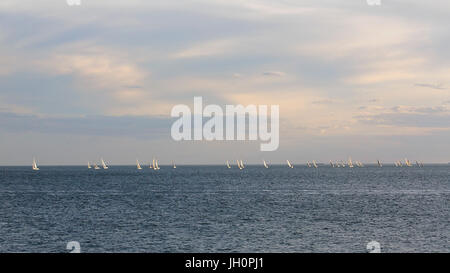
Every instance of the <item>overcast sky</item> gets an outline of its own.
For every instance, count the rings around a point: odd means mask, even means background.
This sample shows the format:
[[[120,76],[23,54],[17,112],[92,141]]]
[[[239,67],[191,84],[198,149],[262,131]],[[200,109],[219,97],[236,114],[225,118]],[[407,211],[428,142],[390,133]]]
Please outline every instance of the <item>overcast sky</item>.
[[[219,164],[238,158],[250,163],[260,163],[263,158],[274,163],[286,160],[301,163],[311,160],[327,162],[349,157],[367,162],[400,160],[406,157],[427,162],[450,162],[450,1],[396,0],[381,0],[381,6],[369,6],[365,0],[323,0],[293,1],[213,0],[195,1],[81,0],[81,6],[68,6],[65,0],[1,0],[0,8],[0,165],[30,164],[33,156],[42,164],[82,164],[104,157],[110,164],[133,164],[138,157],[144,164],[157,156],[163,164],[174,160],[180,164],[214,163]],[[170,136],[170,111],[175,104],[193,104],[193,96],[203,96],[205,104],[276,104],[280,106],[280,148],[274,152],[259,152],[259,142],[174,142]]]

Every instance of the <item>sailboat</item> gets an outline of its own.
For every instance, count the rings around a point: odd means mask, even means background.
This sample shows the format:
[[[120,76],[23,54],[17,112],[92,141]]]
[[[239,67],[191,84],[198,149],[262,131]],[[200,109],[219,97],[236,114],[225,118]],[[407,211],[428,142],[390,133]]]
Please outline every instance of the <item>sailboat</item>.
[[[103,169],[105,169],[105,170],[109,168],[104,161],[102,157],[101,160],[101,161]]]
[[[315,160],[313,160],[313,166],[314,168],[318,168],[318,166]]]
[[[94,169],[97,170],[101,169],[100,168],[95,162],[94,167]]]
[[[176,169],[177,168],[173,160],[172,162],[173,168]]]
[[[377,160],[377,163],[380,168],[383,167],[382,162],[381,164],[380,160]]]
[[[154,169],[156,170],[159,170],[160,168],[158,164],[158,160],[156,158],[155,163]]]
[[[308,168],[311,168],[312,166],[310,162],[308,160],[307,163]]]
[[[333,169],[335,167],[334,163],[330,160],[330,165]]]
[[[349,168],[353,168],[354,167],[351,157],[349,157],[348,162],[348,166]]]
[[[287,163],[289,168],[293,168],[293,166],[290,162],[289,160],[286,160]]]
[[[406,158],[405,159],[405,165],[409,167],[412,167],[412,165],[410,161]]]
[[[138,170],[142,170],[142,168],[137,158],[136,160],[137,168]]]
[[[245,167],[242,160],[240,160],[240,164],[243,170]]]
[[[228,160],[226,161],[227,167],[229,170],[231,167]]]
[[[356,163],[358,167],[362,168],[363,167],[365,166],[361,163],[363,162],[357,161]]]
[[[36,171],[40,169],[39,168],[38,169],[36,161],[33,157],[32,169]]]
[[[155,160],[155,158],[153,158],[152,163],[150,166],[151,169],[156,170],[157,170]]]
[[[266,169],[269,168],[269,167],[266,162],[267,161],[263,160],[263,164]]]
[[[88,169],[91,169],[92,168],[89,161],[88,161],[87,165]]]
[[[242,167],[241,164],[239,160],[235,160],[237,161],[238,168],[242,170],[243,169],[243,165]]]

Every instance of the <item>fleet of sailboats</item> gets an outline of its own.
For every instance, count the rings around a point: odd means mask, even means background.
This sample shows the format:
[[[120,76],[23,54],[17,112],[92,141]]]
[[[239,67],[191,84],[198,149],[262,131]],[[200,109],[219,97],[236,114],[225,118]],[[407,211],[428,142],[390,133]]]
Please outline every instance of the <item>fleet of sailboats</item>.
[[[424,166],[423,162],[416,160],[414,165],[409,159],[405,158],[404,161],[400,160],[394,162],[394,167],[402,167],[404,166],[411,167],[415,166],[420,168]],[[90,160],[87,163],[87,169],[93,169],[98,170],[102,168],[106,170],[109,169],[102,157],[101,160],[101,167],[95,162],[92,168]],[[356,166],[359,167],[364,167],[364,164],[360,161],[355,161],[354,163],[350,156],[347,161],[348,167],[353,168]],[[331,168],[337,168],[346,167],[345,161],[337,161],[334,163],[331,159],[329,163]],[[155,170],[159,170],[158,160],[154,157],[149,167],[151,169]],[[318,168],[319,166],[317,162],[314,160],[311,162],[307,161],[306,165],[310,168]],[[245,166],[242,159],[240,160],[236,160],[237,166],[241,170],[245,168]],[[36,171],[39,170],[36,159],[33,157],[32,169]],[[383,163],[378,159],[374,165],[380,168],[383,167]],[[143,170],[138,159],[136,159],[136,166],[138,170]],[[293,164],[289,160],[285,160],[289,168],[294,168]],[[269,168],[269,166],[265,159],[263,159],[263,167],[267,169]],[[228,159],[226,162],[226,167],[230,170],[232,167]],[[172,160],[172,168],[175,169],[177,168],[176,164]]]

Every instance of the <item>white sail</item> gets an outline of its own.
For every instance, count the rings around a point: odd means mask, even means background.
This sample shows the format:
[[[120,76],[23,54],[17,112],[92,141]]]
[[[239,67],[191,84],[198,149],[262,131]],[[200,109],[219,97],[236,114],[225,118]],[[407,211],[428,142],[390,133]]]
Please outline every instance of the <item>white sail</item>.
[[[379,167],[383,167],[382,162],[381,164],[380,160],[377,160],[377,163]]]
[[[349,157],[348,162],[348,166],[349,168],[353,168],[354,167],[351,157]]]
[[[264,159],[263,162],[265,168],[269,168],[269,167]]]
[[[315,160],[313,160],[313,164],[314,168],[318,168],[318,166]]]
[[[152,163],[150,166],[151,169],[155,169],[155,158],[153,158]]]
[[[173,168],[176,169],[177,168],[173,160],[172,162]]]
[[[108,169],[108,167],[104,161],[102,157],[101,160],[101,162],[103,169]]]
[[[240,165],[242,169],[245,168],[245,167],[242,160],[240,160]]]
[[[231,167],[228,160],[226,161],[227,167],[229,170]]]
[[[160,168],[158,164],[158,160],[156,158],[155,162],[155,166],[154,166],[156,170],[159,170]]]
[[[334,163],[330,160],[330,165],[333,169],[335,167]]]
[[[406,158],[405,159],[405,165],[409,167],[412,167],[412,163]]]
[[[311,168],[312,166],[310,162],[308,160],[307,163],[308,168]]]
[[[36,161],[33,157],[33,160],[32,169],[36,171],[40,169],[39,168],[38,169]]]
[[[136,163],[138,171],[139,170],[143,169],[142,168],[138,160],[139,159],[136,159]]]
[[[290,162],[289,160],[286,160],[287,163],[289,168],[293,168],[293,166]]]
[[[92,168],[89,161],[88,161],[87,165],[88,169],[91,169]]]

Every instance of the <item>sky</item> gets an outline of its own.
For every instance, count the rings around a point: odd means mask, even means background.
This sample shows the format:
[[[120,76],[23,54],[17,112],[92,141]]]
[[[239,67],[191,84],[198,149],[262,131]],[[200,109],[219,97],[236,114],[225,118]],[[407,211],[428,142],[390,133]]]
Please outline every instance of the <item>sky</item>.
[[[318,161],[353,159],[371,163],[379,159],[387,163],[406,158],[428,162],[450,162],[450,30],[450,1],[382,0],[379,6],[368,5],[366,0],[277,0],[199,0],[195,1],[81,0],[80,6],[70,6],[63,0],[1,0],[0,5],[0,165],[30,165],[34,156],[41,165],[80,165],[97,161],[102,157],[110,164],[134,164],[137,157],[144,164],[156,156],[163,165],[175,160],[179,164],[222,164],[226,161],[241,158],[248,163],[261,163],[263,158],[270,163]],[[170,135],[172,107],[179,104],[192,105],[194,96],[202,96],[205,104],[280,105],[280,146],[276,152],[260,152],[260,141],[173,141]]]

